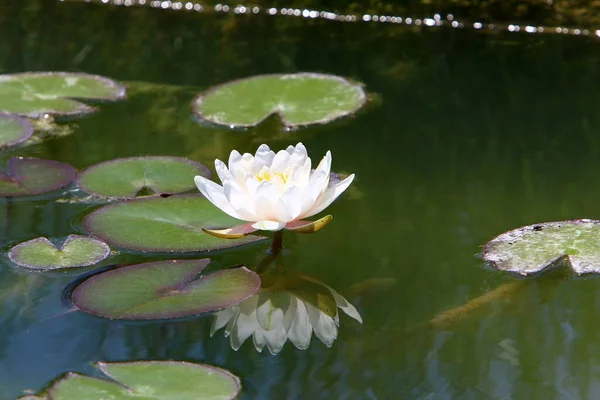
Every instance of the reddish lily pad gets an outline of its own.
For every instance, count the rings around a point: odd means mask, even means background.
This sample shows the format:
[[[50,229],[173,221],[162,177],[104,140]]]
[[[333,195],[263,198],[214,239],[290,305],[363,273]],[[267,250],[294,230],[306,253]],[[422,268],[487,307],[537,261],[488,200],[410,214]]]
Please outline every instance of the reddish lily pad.
[[[220,271],[194,279],[209,263],[210,259],[198,260],[173,260],[145,263],[118,268],[93,276],[78,286],[73,292],[72,299],[75,305],[84,312],[110,319],[120,319],[143,320],[176,318],[196,315],[221,309],[237,304],[257,292],[261,285],[260,276],[244,267]]]
[[[231,400],[237,397],[241,389],[240,379],[226,370],[207,365],[176,361],[137,361],[117,363],[98,363],[97,366],[110,380],[89,377],[73,373],[69,373],[54,383],[42,397],[32,396],[25,396],[18,400],[46,399],[51,400],[96,400],[101,399],[124,400],[144,399],[161,400]]]
[[[0,196],[31,196],[53,191],[67,185],[72,181],[76,174],[76,170],[69,164],[57,161],[34,158],[13,157],[9,159],[6,172],[0,171]]]
[[[100,208],[85,217],[83,223],[85,228],[95,236],[115,246],[133,250],[163,252],[189,252],[206,251],[234,247],[264,239],[256,236],[248,236],[233,240],[222,240],[206,233],[201,229],[236,225],[239,221],[226,215],[201,195],[179,195],[166,198],[156,197],[136,199],[130,201],[110,204]]]
[[[147,189],[156,194],[172,194],[185,192],[196,188],[194,181],[194,176],[199,175],[209,178],[211,174],[209,169],[200,163],[182,157],[170,157],[153,156],[149,157],[141,157],[121,158],[97,164],[81,172],[76,179],[77,186],[85,192],[105,197],[128,198],[133,198],[145,189]]]
[[[107,244],[101,241],[90,237],[77,235],[69,235],[60,247],[55,246],[51,241],[44,237],[33,239],[19,244],[11,248],[8,255],[11,261],[18,265],[26,268],[35,269],[46,270],[77,267],[93,265],[106,258],[110,253],[110,249]]]
[[[17,114],[33,118],[38,118],[45,114],[60,115],[77,115],[89,113],[95,111],[94,107],[85,104],[72,99],[117,100],[125,97],[125,88],[110,79],[99,76],[81,73],[55,72],[36,72],[5,75],[0,75],[0,111]]]
[[[23,142],[30,138],[34,131],[33,125],[27,120],[16,115],[3,113],[0,113],[0,149],[6,147],[12,146]]]

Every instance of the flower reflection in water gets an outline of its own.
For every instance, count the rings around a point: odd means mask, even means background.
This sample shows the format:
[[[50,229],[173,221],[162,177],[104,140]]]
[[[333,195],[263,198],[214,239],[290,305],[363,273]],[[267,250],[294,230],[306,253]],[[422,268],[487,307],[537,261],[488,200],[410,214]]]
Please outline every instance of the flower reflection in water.
[[[310,277],[294,273],[285,272],[273,277],[266,273],[262,275],[263,285],[259,292],[236,306],[217,312],[211,330],[211,336],[218,330],[225,327],[225,336],[229,337],[231,347],[236,351],[252,335],[255,349],[261,353],[265,345],[274,356],[281,350],[288,339],[299,349],[308,349],[313,332],[326,346],[331,347],[337,336],[340,322],[338,309],[362,324],[362,318],[354,306],[332,288]]]

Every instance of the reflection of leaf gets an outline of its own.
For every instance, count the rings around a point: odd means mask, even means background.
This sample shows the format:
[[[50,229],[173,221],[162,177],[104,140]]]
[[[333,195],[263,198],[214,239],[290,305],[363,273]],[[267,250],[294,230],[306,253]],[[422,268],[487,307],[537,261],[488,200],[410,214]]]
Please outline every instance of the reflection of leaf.
[[[112,380],[93,378],[74,373],[70,373],[52,385],[42,399],[55,400],[98,400],[102,399],[123,400],[133,399],[164,400],[221,400],[234,399],[239,394],[241,387],[239,379],[227,371],[222,369],[206,365],[172,361],[140,361],[138,362],[112,363],[99,363],[98,368]],[[20,399],[34,400],[37,396],[25,396]]]
[[[94,108],[74,100],[72,98],[113,100],[125,98],[125,88],[106,78],[89,74],[57,72],[37,72],[6,75],[0,75],[0,110],[33,118],[37,118],[45,114],[69,115],[82,114],[92,112]]]
[[[145,263],[118,268],[92,276],[74,289],[72,297],[74,304],[83,311],[106,318],[117,319],[156,319],[175,318],[200,314],[232,306],[254,294],[260,288],[260,277],[244,267],[220,271],[194,279],[209,263],[208,259],[200,260],[175,260]]]
[[[103,242],[86,236],[70,235],[58,249],[54,244],[44,237],[38,238],[21,243],[13,247],[9,252],[9,259],[16,264],[27,268],[36,269],[43,269],[47,270],[52,269],[65,268],[94,265],[105,258],[109,255],[110,251],[109,247]]]
[[[336,76],[310,73],[299,73],[295,74],[269,75],[256,76],[220,85],[204,93],[194,101],[195,111],[203,118],[214,123],[233,127],[257,125],[272,114],[278,114],[287,127],[329,122],[337,118],[350,114],[362,107],[367,98],[361,87]]]
[[[13,157],[8,160],[8,166],[6,172],[0,171],[0,196],[24,196],[41,194],[52,191],[67,185],[71,182],[77,172],[71,165],[56,161],[33,158]]]
[[[578,274],[600,272],[600,221],[582,219],[576,220],[544,223],[526,226],[501,234],[486,244],[483,251],[484,259],[500,270],[518,273],[522,275],[527,275],[539,272],[548,267],[556,266],[564,261]]]
[[[202,231],[202,227],[226,226],[234,224],[238,221],[222,212],[201,195],[181,195],[165,198],[156,198],[138,199],[126,202],[112,204],[99,208],[84,218],[83,222],[86,229],[106,242],[122,247],[135,250],[173,252],[205,251],[217,249],[233,247],[253,242],[262,239],[255,236],[247,236],[241,239],[229,240],[218,239]]]
[[[195,189],[194,176],[199,175],[210,178],[210,171],[202,164],[181,157],[156,157],[137,157],[117,159],[97,164],[81,172],[78,176],[76,182],[81,189],[88,193],[109,197],[133,198],[143,189],[148,189],[157,194],[166,193],[170,194],[183,192]]]

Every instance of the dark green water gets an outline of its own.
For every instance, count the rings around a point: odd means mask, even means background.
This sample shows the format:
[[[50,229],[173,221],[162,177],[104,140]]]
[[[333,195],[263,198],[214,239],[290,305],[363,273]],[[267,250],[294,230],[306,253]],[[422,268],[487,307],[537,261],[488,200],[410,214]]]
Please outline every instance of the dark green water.
[[[524,282],[485,268],[478,255],[484,242],[509,229],[536,222],[577,218],[600,218],[600,43],[594,39],[545,35],[495,34],[447,29],[410,30],[405,27],[294,20],[261,16],[227,17],[45,1],[31,7],[15,5],[3,9],[0,70],[5,73],[33,70],[74,70],[105,75],[128,84],[129,100],[101,106],[101,112],[75,122],[74,134],[20,150],[18,154],[67,161],[80,169],[114,157],[145,155],[182,155],[211,165],[214,158],[226,159],[232,149],[252,152],[263,142],[276,149],[302,141],[317,160],[329,149],[333,154],[333,170],[357,173],[354,186],[328,209],[336,219],[317,235],[285,235],[286,263],[317,277],[341,292],[352,285],[372,278],[395,278],[394,287],[365,290],[349,296],[364,318],[363,326],[342,314],[339,338],[330,350],[314,338],[308,351],[297,350],[288,342],[280,355],[258,354],[248,342],[236,353],[221,332],[209,338],[211,317],[176,322],[122,323],[66,311],[60,300],[62,288],[80,272],[31,274],[12,267],[3,252],[0,258],[0,399],[14,399],[26,389],[37,391],[66,371],[92,372],[95,361],[170,359],[204,362],[227,368],[242,378],[244,399],[591,399],[600,397],[599,278]],[[283,133],[275,120],[244,133],[205,127],[194,122],[189,104],[197,92],[211,85],[257,73],[315,71],[345,76],[364,83],[373,100],[359,115],[325,126]],[[94,207],[45,201],[14,202],[10,215],[0,214],[9,225],[0,238],[1,249],[37,236],[59,237],[82,231],[79,220]],[[443,324],[422,326],[440,312],[461,305],[503,284],[509,284],[503,295]],[[263,254],[264,245],[209,256],[219,265],[252,264]],[[161,257],[123,255],[119,260],[129,263]]]

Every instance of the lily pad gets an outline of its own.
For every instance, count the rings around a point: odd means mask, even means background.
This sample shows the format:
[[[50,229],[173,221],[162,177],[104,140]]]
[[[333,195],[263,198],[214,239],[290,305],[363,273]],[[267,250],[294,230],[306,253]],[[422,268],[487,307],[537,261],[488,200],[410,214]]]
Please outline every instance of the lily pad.
[[[38,118],[44,114],[63,115],[76,115],[88,113],[95,111],[94,107],[84,104],[72,99],[117,100],[125,97],[125,88],[110,79],[99,76],[80,73],[54,72],[36,72],[5,75],[0,75],[0,110],[6,112],[34,118]]]
[[[154,156],[152,157],[137,157],[117,159],[97,164],[81,172],[76,179],[76,184],[84,191],[88,193],[106,197],[131,198],[146,190],[156,194],[171,194],[185,192],[196,188],[194,181],[194,176],[199,175],[209,178],[211,174],[209,169],[200,163],[180,157],[166,157]]]
[[[162,400],[230,400],[237,397],[241,389],[240,379],[226,370],[207,365],[173,361],[139,361],[137,362],[109,363],[98,363],[97,367],[111,380],[94,378],[72,373],[67,374],[64,378],[60,379],[49,388],[46,399],[50,400],[98,400],[102,399],[123,400],[143,399]]]
[[[21,243],[13,247],[8,254],[11,261],[20,266],[32,269],[46,270],[77,267],[93,265],[106,258],[110,253],[110,249],[107,244],[99,240],[85,236],[75,235],[69,235],[61,246],[57,248],[51,241],[44,237],[38,238]]]
[[[133,250],[163,252],[189,252],[206,251],[234,247],[264,239],[256,236],[247,236],[239,239],[227,240],[216,238],[204,232],[202,228],[226,227],[240,222],[226,215],[201,195],[179,195],[166,198],[156,197],[137,199],[107,205],[96,210],[84,218],[83,223],[85,228],[96,236],[110,244],[120,247]]]
[[[261,282],[259,276],[245,267],[223,270],[194,279],[209,263],[209,258],[199,260],[172,260],[139,264],[118,268],[93,276],[78,286],[74,291],[72,297],[73,303],[84,312],[110,319],[121,319],[142,320],[186,317],[214,311],[234,305],[251,296],[259,290]]]
[[[12,114],[0,113],[0,149],[24,142],[32,136],[34,129],[32,124],[28,120]]]
[[[196,113],[202,118],[213,123],[233,127],[242,127],[255,126],[273,114],[279,115],[285,127],[294,127],[319,123],[323,124],[355,112],[365,104],[366,96],[362,87],[337,76],[311,73],[287,74],[261,75],[222,84],[202,94],[194,100],[193,105]]]
[[[75,176],[76,171],[71,165],[57,161],[34,158],[13,157],[8,160],[6,172],[0,171],[0,196],[25,196],[36,195],[56,190],[69,184]]]
[[[557,266],[565,262],[578,274],[591,273],[600,273],[600,221],[585,219],[554,222],[548,222],[526,226],[501,234],[486,244],[483,253],[484,259],[500,270],[526,275],[534,274],[542,271],[547,268]]]

